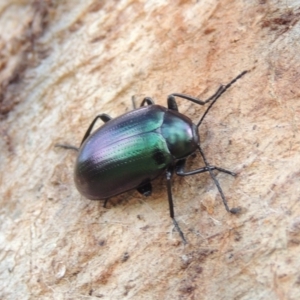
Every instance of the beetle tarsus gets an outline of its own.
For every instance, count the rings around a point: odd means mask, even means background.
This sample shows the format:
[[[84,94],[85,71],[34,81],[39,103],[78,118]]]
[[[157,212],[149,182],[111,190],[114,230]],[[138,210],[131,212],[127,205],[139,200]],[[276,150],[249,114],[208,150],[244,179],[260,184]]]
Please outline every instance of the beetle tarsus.
[[[166,171],[167,186],[168,198],[169,204],[170,216],[172,219],[175,227],[179,233],[180,236],[183,241],[184,244],[187,244],[186,240],[183,233],[180,228],[175,218],[174,213],[174,209],[172,193],[171,188],[171,179],[173,172],[173,167],[169,167]]]
[[[216,170],[230,175],[233,176],[237,176],[237,174],[229,170],[222,168],[214,166],[210,166],[207,168],[209,168],[208,172],[209,170],[213,171],[211,170]]]
[[[242,210],[242,208],[240,207],[235,207],[237,208],[233,208],[229,210],[230,213],[235,214],[239,214]]]
[[[174,219],[176,218],[172,218],[173,220],[174,225],[180,236],[184,244],[187,244],[187,242],[182,231],[181,230],[176,220]]]
[[[63,148],[64,149],[73,150],[78,152],[79,150],[79,148],[71,145],[59,144],[55,144],[55,147]]]

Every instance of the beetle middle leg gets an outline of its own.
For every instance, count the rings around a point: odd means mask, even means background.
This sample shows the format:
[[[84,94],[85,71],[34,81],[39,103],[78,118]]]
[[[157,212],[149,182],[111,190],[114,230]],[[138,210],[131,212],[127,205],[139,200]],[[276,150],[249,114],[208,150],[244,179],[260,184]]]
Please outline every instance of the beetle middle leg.
[[[146,106],[145,105],[145,104],[149,105],[147,106],[155,104],[154,101],[151,97],[145,97],[141,103],[140,107]],[[134,109],[138,108],[136,106],[135,96],[132,96],[132,100],[133,108]]]
[[[170,216],[172,218],[174,225],[178,232],[184,243],[185,244],[187,243],[183,233],[180,228],[175,218],[174,211],[173,199],[172,195],[171,184],[171,179],[173,171],[173,168],[171,167],[166,170],[167,187],[168,199],[169,204]]]
[[[222,199],[224,205],[226,210],[231,213],[236,214],[240,212],[240,208],[229,208],[228,204],[221,187],[218,181],[212,171],[215,170],[234,176],[236,176],[236,173],[230,171],[222,168],[210,165],[208,163],[200,146],[198,146],[200,153],[203,158],[204,162],[206,166],[201,168],[190,171],[185,171],[184,169],[186,161],[186,159],[181,160],[176,163],[175,170],[176,174],[180,176],[187,176],[196,174],[200,173],[209,172],[214,182],[217,187]]]
[[[146,196],[147,197],[151,195],[152,191],[152,185],[150,181],[146,181],[148,182],[145,182],[141,184],[136,188],[138,192],[144,196]]]

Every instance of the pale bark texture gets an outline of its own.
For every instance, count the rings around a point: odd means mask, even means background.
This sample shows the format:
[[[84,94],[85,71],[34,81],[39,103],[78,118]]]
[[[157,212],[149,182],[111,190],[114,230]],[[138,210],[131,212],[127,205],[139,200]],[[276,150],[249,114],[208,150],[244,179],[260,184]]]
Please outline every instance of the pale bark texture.
[[[0,299],[261,299],[300,299],[300,8],[300,1],[292,0],[283,1],[277,0],[133,1],[42,1],[0,0],[0,133],[0,219]],[[102,201],[89,201],[79,194],[74,185],[73,174],[76,152],[54,147],[58,143],[78,146],[89,124],[98,113],[106,113],[115,117],[132,109],[132,95],[139,104],[144,96],[151,96],[158,104],[166,106],[167,95],[175,92],[188,94],[205,99],[244,70],[250,71],[229,89],[212,108],[200,128],[201,144],[210,164],[237,172],[237,177],[215,172],[230,207],[242,207],[240,215],[232,215],[225,210],[219,193],[210,175],[205,173],[183,178],[173,175],[173,193],[177,220],[188,242],[184,245],[169,216],[165,177],[154,180],[152,196],[145,198],[134,190],[113,198],[105,209]],[[178,103],[181,112],[197,122],[206,108],[180,99]],[[188,169],[204,166],[198,154],[189,160]]]

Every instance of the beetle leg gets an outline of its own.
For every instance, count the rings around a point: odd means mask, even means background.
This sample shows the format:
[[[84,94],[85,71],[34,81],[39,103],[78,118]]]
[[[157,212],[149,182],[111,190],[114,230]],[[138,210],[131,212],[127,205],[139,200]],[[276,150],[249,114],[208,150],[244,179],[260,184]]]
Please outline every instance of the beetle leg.
[[[173,171],[173,168],[168,168],[166,171],[167,186],[168,200],[169,204],[170,216],[172,219],[175,227],[179,233],[179,234],[182,239],[184,244],[186,244],[187,243],[185,239],[184,235],[179,226],[175,218],[174,213],[174,209],[172,193],[171,188],[171,179]]]
[[[109,200],[107,197],[104,201],[103,206],[105,209],[106,207],[106,206]]]
[[[209,172],[211,170],[217,170],[221,172],[226,173],[233,176],[236,176],[236,173],[233,172],[216,166],[211,165],[194,170],[189,171],[185,171],[184,169],[186,160],[185,159],[178,161],[176,164],[176,174],[180,176],[187,176],[205,172]]]
[[[137,187],[137,191],[144,196],[146,196],[147,197],[151,195],[152,191],[152,186],[150,182],[145,182],[147,183],[142,183],[141,185]]]
[[[208,171],[209,171],[211,178],[214,180],[215,184],[217,187],[221,196],[222,200],[226,210],[231,213],[236,214],[240,212],[242,210],[238,207],[229,209],[227,202],[227,201],[221,188],[218,181],[214,175],[208,163],[200,145],[198,145],[198,149],[201,155],[206,166],[207,167],[209,167]],[[230,174],[234,176],[237,175],[234,173],[223,169],[222,172],[226,171],[228,171],[224,173],[230,172],[227,174]]]
[[[78,152],[79,150],[79,148],[71,145],[61,144],[57,144],[59,143],[55,144],[55,147],[59,147],[64,149],[73,150]]]
[[[83,138],[80,145],[80,147],[90,134],[95,124],[99,117],[104,123],[105,123],[112,119],[109,115],[105,114],[101,114],[96,116],[90,125]],[[61,144],[56,144],[55,147],[60,147],[65,149],[69,149],[77,151],[79,151],[79,148],[74,146]]]
[[[96,116],[88,128],[81,142],[80,146],[81,146],[90,134],[97,120],[100,119],[105,123],[112,119],[109,115],[105,114],[100,114]]]
[[[168,108],[175,111],[178,111],[178,107],[174,96],[176,95],[174,94],[172,94],[168,96],[167,101]]]
[[[145,102],[149,107],[149,105],[153,105],[154,103],[153,99],[150,97],[145,97],[141,103],[140,107],[141,107],[145,105]]]
[[[222,199],[224,205],[226,210],[231,213],[235,214],[240,212],[240,208],[233,208],[229,209],[228,204],[220,185],[218,181],[212,171],[217,170],[228,174],[233,176],[237,176],[236,175],[235,173],[225,169],[214,166],[209,165],[199,145],[198,147],[200,152],[202,156],[206,166],[195,170],[185,172],[184,169],[186,160],[184,159],[177,162],[175,168],[176,174],[180,176],[187,176],[205,172],[209,172],[214,182],[217,187]]]
[[[153,105],[154,103],[153,99],[150,97],[145,97],[141,103],[140,107],[144,106],[145,104],[146,103],[149,107],[149,105]],[[136,109],[136,105],[135,96],[132,96],[132,99],[133,109]]]

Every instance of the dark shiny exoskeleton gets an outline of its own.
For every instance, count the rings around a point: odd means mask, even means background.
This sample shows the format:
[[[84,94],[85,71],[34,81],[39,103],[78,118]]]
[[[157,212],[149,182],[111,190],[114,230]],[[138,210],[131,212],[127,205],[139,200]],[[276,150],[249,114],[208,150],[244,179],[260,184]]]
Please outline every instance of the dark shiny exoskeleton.
[[[95,200],[106,200],[111,197],[125,192],[132,189],[136,189],[145,196],[149,196],[152,190],[151,181],[161,174],[166,173],[168,197],[171,217],[184,242],[185,238],[174,217],[173,202],[171,188],[171,177],[174,172],[180,176],[188,176],[208,171],[215,182],[227,211],[234,213],[238,212],[237,208],[229,209],[221,188],[212,170],[217,170],[235,176],[233,172],[214,166],[209,165],[200,146],[198,128],[209,110],[216,101],[232,84],[246,73],[246,70],[228,84],[219,88],[216,93],[205,101],[182,94],[173,94],[168,97],[168,108],[154,104],[152,99],[148,97],[144,99],[139,109],[135,109],[114,119],[105,114],[98,115],[91,124],[82,140],[75,166],[74,178],[78,191],[87,198]],[[188,117],[178,112],[175,96],[201,105],[210,102],[209,106],[198,123],[194,124]],[[191,171],[184,171],[186,158],[195,152],[197,149],[200,153],[205,163],[204,167]],[[99,118],[106,123],[91,134],[94,124]]]
[[[143,194],[151,192],[145,186],[150,186],[150,182],[162,173],[170,166],[174,166],[178,160],[183,159],[193,153],[197,148],[199,141],[198,132],[196,127],[189,118],[177,112],[158,105],[149,105],[129,112],[109,121],[88,137],[80,148],[75,167],[75,181],[77,188],[81,194],[90,199],[106,199],[132,189],[145,187]]]

